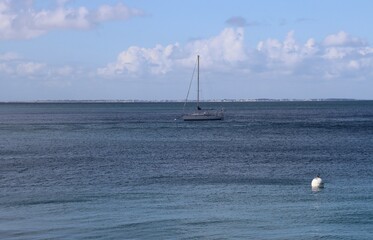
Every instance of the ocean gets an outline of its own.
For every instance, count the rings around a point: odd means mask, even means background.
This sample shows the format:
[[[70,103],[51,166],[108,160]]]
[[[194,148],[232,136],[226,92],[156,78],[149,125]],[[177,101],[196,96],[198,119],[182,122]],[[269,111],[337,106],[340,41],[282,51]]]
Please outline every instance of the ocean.
[[[201,122],[183,122],[180,118],[183,113],[183,103],[0,103],[0,239],[243,239],[373,239],[373,101],[315,101],[309,102],[257,102],[208,104],[225,107],[226,116],[224,121]],[[319,173],[326,187],[316,190],[311,190],[311,181]]]

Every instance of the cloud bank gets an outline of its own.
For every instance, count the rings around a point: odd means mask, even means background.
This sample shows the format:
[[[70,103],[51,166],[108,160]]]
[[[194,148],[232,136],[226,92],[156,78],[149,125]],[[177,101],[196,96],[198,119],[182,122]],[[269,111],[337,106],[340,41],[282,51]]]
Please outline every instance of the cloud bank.
[[[144,14],[141,10],[130,8],[122,3],[118,3],[115,5],[104,5],[92,10],[82,6],[82,7],[73,8],[65,6],[67,1],[58,1],[56,8],[49,10],[35,10],[32,1],[22,1],[0,0],[0,39],[6,40],[15,39],[29,39],[34,38],[56,29],[88,29],[93,27],[102,22],[113,20],[123,20],[142,15]]]
[[[192,41],[181,47],[179,43],[170,44],[166,46],[157,45],[153,48],[143,48],[135,46],[129,48],[119,54],[116,61],[98,69],[97,74],[108,77],[125,74],[138,75],[148,74],[157,75],[165,74],[171,71],[186,67],[189,68],[194,66],[197,53],[203,57],[203,63],[205,67],[218,68],[221,70],[227,70],[237,63],[242,62],[248,57],[244,44],[244,30],[241,28],[226,28],[217,36],[206,39],[200,39]]]
[[[41,82],[60,81],[70,81],[78,76],[82,77],[83,76],[80,70],[80,67],[74,67],[66,65],[60,66],[52,66],[47,63],[43,62],[33,61],[23,57],[18,54],[11,52],[6,52],[4,53],[0,53],[0,83],[2,79],[3,80],[28,79],[37,79]]]
[[[320,41],[311,38],[302,43],[296,40],[295,31],[290,31],[283,40],[269,38],[258,42],[255,49],[251,49],[244,43],[244,28],[226,28],[219,35],[206,39],[194,40],[183,46],[177,43],[164,46],[158,45],[153,48],[144,48],[133,46],[122,52],[118,55],[117,60],[97,70],[98,75],[107,77],[124,76],[155,75],[163,75],[181,68],[192,67],[197,54],[202,55],[204,68],[217,73],[227,71],[247,75],[260,74],[264,77],[275,79],[283,77],[291,77],[301,79],[311,79],[326,80],[342,78],[369,80],[373,75],[373,48],[361,39],[354,37],[343,31],[329,35]]]
[[[145,48],[138,46],[131,46],[118,54],[116,60],[96,69],[87,69],[83,71],[81,67],[65,65],[59,66],[52,66],[47,63],[29,60],[13,52],[0,52],[0,75],[12,78],[19,76],[30,78],[37,76],[41,78],[68,79],[76,79],[80,77],[91,78],[144,80],[142,79],[167,79],[166,75],[173,74],[192,69],[195,63],[196,55],[201,55],[202,62],[204,70],[216,74],[234,74],[242,79],[271,79],[275,81],[279,79],[295,79],[300,82],[305,80],[324,81],[337,80],[360,81],[370,81],[373,76],[373,48],[364,41],[343,31],[331,34],[320,40],[310,38],[304,42],[297,41],[295,31],[289,31],[283,39],[270,38],[259,41],[254,48],[245,45],[245,35],[244,28],[229,28],[224,29],[218,34],[209,38],[193,40],[183,45],[176,43],[165,45],[158,44],[151,48]]]

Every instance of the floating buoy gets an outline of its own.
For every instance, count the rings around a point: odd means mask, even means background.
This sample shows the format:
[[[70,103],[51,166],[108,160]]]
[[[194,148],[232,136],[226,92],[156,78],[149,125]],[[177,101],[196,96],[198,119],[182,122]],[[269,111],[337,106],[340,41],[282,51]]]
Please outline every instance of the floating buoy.
[[[324,186],[324,184],[322,180],[318,174],[312,181],[311,183],[311,187],[314,188],[323,188]]]

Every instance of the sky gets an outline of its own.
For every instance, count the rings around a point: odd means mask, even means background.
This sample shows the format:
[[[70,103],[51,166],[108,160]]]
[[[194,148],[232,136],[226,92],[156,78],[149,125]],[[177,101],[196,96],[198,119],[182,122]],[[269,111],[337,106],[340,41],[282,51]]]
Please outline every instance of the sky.
[[[182,100],[186,98],[197,56],[200,55],[200,94],[202,100],[219,99],[256,99],[261,98],[286,99],[352,98],[357,99],[373,99],[373,43],[372,18],[373,0],[281,0],[190,0],[186,1],[158,0],[0,0],[0,101],[71,100]],[[189,98],[194,98],[196,93],[194,80]]]

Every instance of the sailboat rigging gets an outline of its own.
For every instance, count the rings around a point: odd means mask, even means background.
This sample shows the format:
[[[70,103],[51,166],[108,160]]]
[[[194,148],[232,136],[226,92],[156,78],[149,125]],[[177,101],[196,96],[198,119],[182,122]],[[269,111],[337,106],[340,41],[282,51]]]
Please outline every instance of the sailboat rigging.
[[[211,109],[202,109],[200,105],[200,99],[199,92],[200,94],[199,85],[200,80],[199,73],[199,63],[200,57],[201,56],[197,55],[197,105],[196,109],[197,110],[192,113],[187,114],[183,115],[183,120],[186,121],[200,121],[219,120],[223,120],[224,118],[224,111],[223,109],[219,110]],[[189,89],[188,91],[188,96],[189,94]]]

